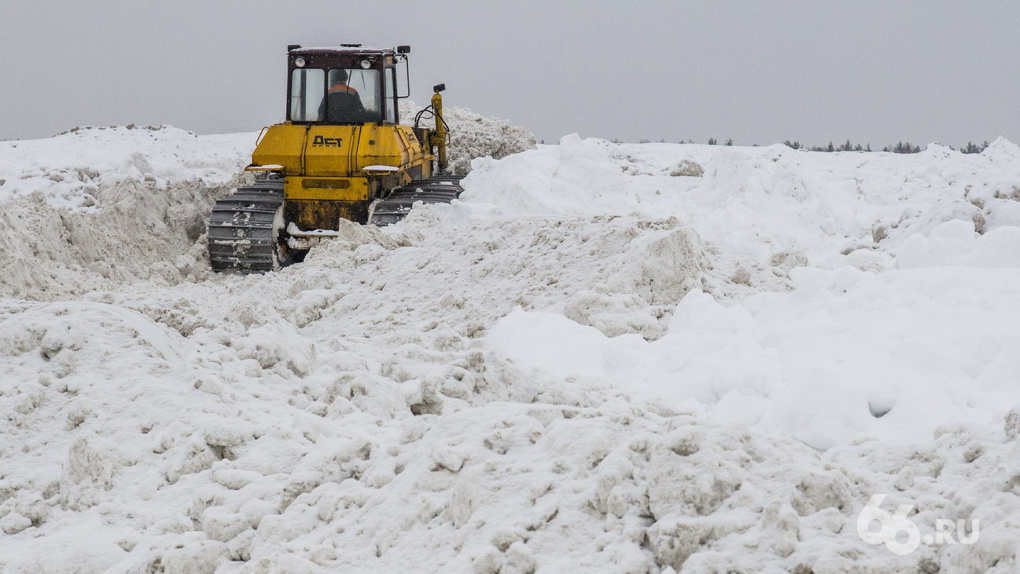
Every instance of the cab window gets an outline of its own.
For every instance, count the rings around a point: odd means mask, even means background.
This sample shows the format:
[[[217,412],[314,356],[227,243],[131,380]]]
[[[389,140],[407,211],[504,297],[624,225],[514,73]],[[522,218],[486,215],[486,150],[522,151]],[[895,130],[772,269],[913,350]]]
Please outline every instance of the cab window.
[[[325,92],[325,71],[321,69],[295,69],[292,74],[289,112],[291,121],[300,122],[313,122],[322,120],[321,105]]]
[[[383,117],[383,88],[380,71],[375,69],[341,68],[327,70],[310,68],[292,70],[289,116],[292,122],[318,122],[347,124],[380,123]]]
[[[385,123],[397,124],[397,115],[395,93],[395,70],[391,68],[386,70],[385,77],[385,90],[384,94],[385,110]]]
[[[382,118],[382,88],[379,71],[374,69],[345,68],[329,70],[327,91],[323,106],[323,114],[327,123],[380,123]]]

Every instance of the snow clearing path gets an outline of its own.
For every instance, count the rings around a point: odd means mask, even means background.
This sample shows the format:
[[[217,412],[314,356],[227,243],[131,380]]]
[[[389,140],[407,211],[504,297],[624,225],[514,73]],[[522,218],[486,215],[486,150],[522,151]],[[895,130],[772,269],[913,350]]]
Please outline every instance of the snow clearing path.
[[[801,152],[784,147],[744,148],[664,144],[627,145],[574,137],[497,160],[475,159],[460,202],[417,208],[401,223],[381,230],[346,223],[301,264],[261,276],[213,275],[206,268],[203,223],[213,202],[236,184],[256,134],[199,137],[177,129],[85,129],[44,140],[0,144],[0,572],[433,572],[518,573],[815,572],[1014,572],[1020,549],[1020,355],[1012,349],[1020,332],[1020,148],[1001,139],[979,155],[964,155],[934,144],[918,155]],[[885,513],[910,504],[911,512],[887,528],[915,525],[920,543],[859,534],[859,517],[879,493]]]

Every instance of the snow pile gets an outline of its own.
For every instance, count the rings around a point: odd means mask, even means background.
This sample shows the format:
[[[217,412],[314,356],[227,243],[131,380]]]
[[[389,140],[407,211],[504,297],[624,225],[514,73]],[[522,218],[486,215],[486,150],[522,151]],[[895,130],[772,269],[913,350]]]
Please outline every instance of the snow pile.
[[[504,215],[560,214],[579,213],[626,214],[635,207],[635,197],[628,195],[626,177],[612,162],[608,142],[597,140],[583,140],[575,135],[562,138],[559,146],[544,148],[542,153],[519,155],[500,162],[490,158],[477,159],[472,163],[474,170],[464,182],[465,192],[462,199],[467,202],[484,202],[499,205]]]
[[[206,231],[208,214],[216,199],[229,193],[230,185],[209,186],[199,181],[174,182],[164,187],[130,180],[115,184],[102,184],[89,196],[103,207],[87,211],[52,207],[39,192],[5,202],[0,224],[3,241],[0,245],[0,295],[45,300],[81,294],[131,281],[148,280],[163,286],[208,276],[203,248],[194,244]]]
[[[1013,383],[1019,365],[1009,346],[1018,319],[1017,148],[1001,139],[982,155],[967,156],[936,146],[914,156],[655,144],[625,145],[572,137],[500,160],[477,159],[460,202],[423,207],[388,229],[341,224],[338,238],[313,249],[304,263],[264,276],[208,275],[198,271],[202,246],[188,236],[186,205],[203,205],[231,175],[226,168],[198,184],[189,170],[168,164],[153,182],[130,175],[89,208],[53,208],[47,197],[79,207],[80,199],[55,180],[5,200],[4,233],[21,241],[41,225],[37,250],[53,254],[58,241],[109,266],[109,278],[85,266],[51,277],[49,296],[12,290],[21,278],[7,267],[0,310],[0,566],[3,572],[313,572],[317,571],[534,572],[797,572],[1013,572],[1017,565],[1020,399]],[[942,520],[981,526],[952,532],[956,543],[924,543],[902,555],[858,535],[859,517],[875,493],[890,516],[902,504],[921,538],[945,535]],[[202,164],[212,141],[195,138],[145,149],[152,158],[177,153],[182,166]],[[164,244],[151,250],[100,248],[88,230],[116,228],[132,245]],[[134,130],[105,131],[92,146],[130,147]],[[3,165],[14,173],[39,160],[24,158]],[[48,142],[24,142],[46,156]],[[32,251],[16,251],[26,267]]]
[[[614,385],[676,409],[693,399],[711,408],[709,420],[768,429],[794,437],[820,451],[864,437],[876,437],[888,443],[924,441],[944,421],[987,423],[1001,420],[1009,406],[1020,404],[1020,390],[1003,382],[1020,369],[1020,360],[1003,342],[1020,322],[1020,309],[989,306],[988,301],[1015,299],[1020,293],[1020,267],[989,270],[962,268],[890,272],[878,277],[849,267],[831,271],[802,269],[794,273],[795,289],[789,293],[756,295],[745,300],[741,306],[725,307],[701,291],[689,293],[673,314],[668,335],[650,344],[639,338],[610,338],[553,314],[516,312],[496,323],[490,343],[519,366],[554,378],[573,377],[612,381]],[[1006,258],[1014,258],[1015,242],[999,245]]]
[[[450,172],[456,174],[465,174],[471,172],[473,159],[488,157],[499,159],[536,147],[536,137],[524,127],[514,125],[507,120],[480,115],[464,108],[444,106],[444,118],[451,136],[447,151]],[[414,118],[420,108],[408,100],[402,100],[400,107],[400,122],[405,125],[414,125]],[[435,119],[428,114],[424,114],[419,122],[420,127],[435,129]]]
[[[205,232],[209,212],[216,199],[229,193],[244,162],[242,157],[254,134],[198,136],[173,127],[153,128],[81,128],[48,140],[0,142],[0,201],[4,202],[0,223],[0,296],[47,300],[76,295],[144,279],[163,286],[208,275],[205,256],[196,242]]]

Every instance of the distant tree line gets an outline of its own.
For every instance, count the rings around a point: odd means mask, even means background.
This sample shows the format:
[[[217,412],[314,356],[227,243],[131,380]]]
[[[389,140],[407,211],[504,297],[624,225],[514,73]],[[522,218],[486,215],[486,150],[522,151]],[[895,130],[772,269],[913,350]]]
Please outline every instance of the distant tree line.
[[[873,152],[869,142],[863,146],[859,143],[853,144],[849,139],[837,146],[831,141],[825,146],[813,146],[809,148],[796,141],[785,140],[783,144],[793,149],[805,149],[818,152],[846,152],[850,151],[863,152]],[[884,147],[881,151],[903,154],[919,153],[922,149],[919,145],[914,145],[907,141]],[[987,140],[980,144],[970,142],[959,148],[960,152],[966,154],[977,154],[982,152],[990,145]],[[718,145],[717,139],[711,138],[707,141],[709,145]],[[726,141],[726,145],[733,145],[733,139]],[[956,147],[948,146],[956,151]]]
[[[977,154],[983,152],[990,145],[988,141],[984,141],[982,144],[978,145],[968,141],[967,145],[960,148],[961,153],[968,154]]]
[[[818,152],[873,152],[869,142],[863,146],[859,143],[853,144],[849,139],[837,146],[831,141],[825,146],[818,146],[806,147],[798,141],[787,140],[781,143],[797,151],[801,149]],[[907,142],[898,142],[894,145],[885,146],[881,151],[903,154],[919,153],[923,149],[918,145]],[[965,154],[977,154],[982,152],[990,145],[987,140],[980,144],[969,142],[965,145],[960,147],[958,151]],[[708,145],[720,145],[731,146],[735,145],[732,138],[726,140],[725,144],[720,144],[716,138],[708,138]],[[698,143],[690,139],[678,141],[682,144],[686,143],[691,144]],[[618,138],[613,138],[612,143],[624,143]],[[649,139],[640,139],[639,143],[650,143]],[[665,139],[659,139],[660,143],[665,143]],[[954,150],[958,149],[951,146],[948,146]],[[753,144],[756,148],[759,144]]]

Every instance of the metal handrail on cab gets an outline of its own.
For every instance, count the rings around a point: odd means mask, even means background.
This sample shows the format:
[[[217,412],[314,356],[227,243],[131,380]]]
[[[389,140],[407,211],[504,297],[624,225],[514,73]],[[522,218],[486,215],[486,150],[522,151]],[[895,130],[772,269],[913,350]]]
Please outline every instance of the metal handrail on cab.
[[[258,135],[255,144],[256,149],[267,131],[269,130],[269,126],[264,126],[261,130]]]

